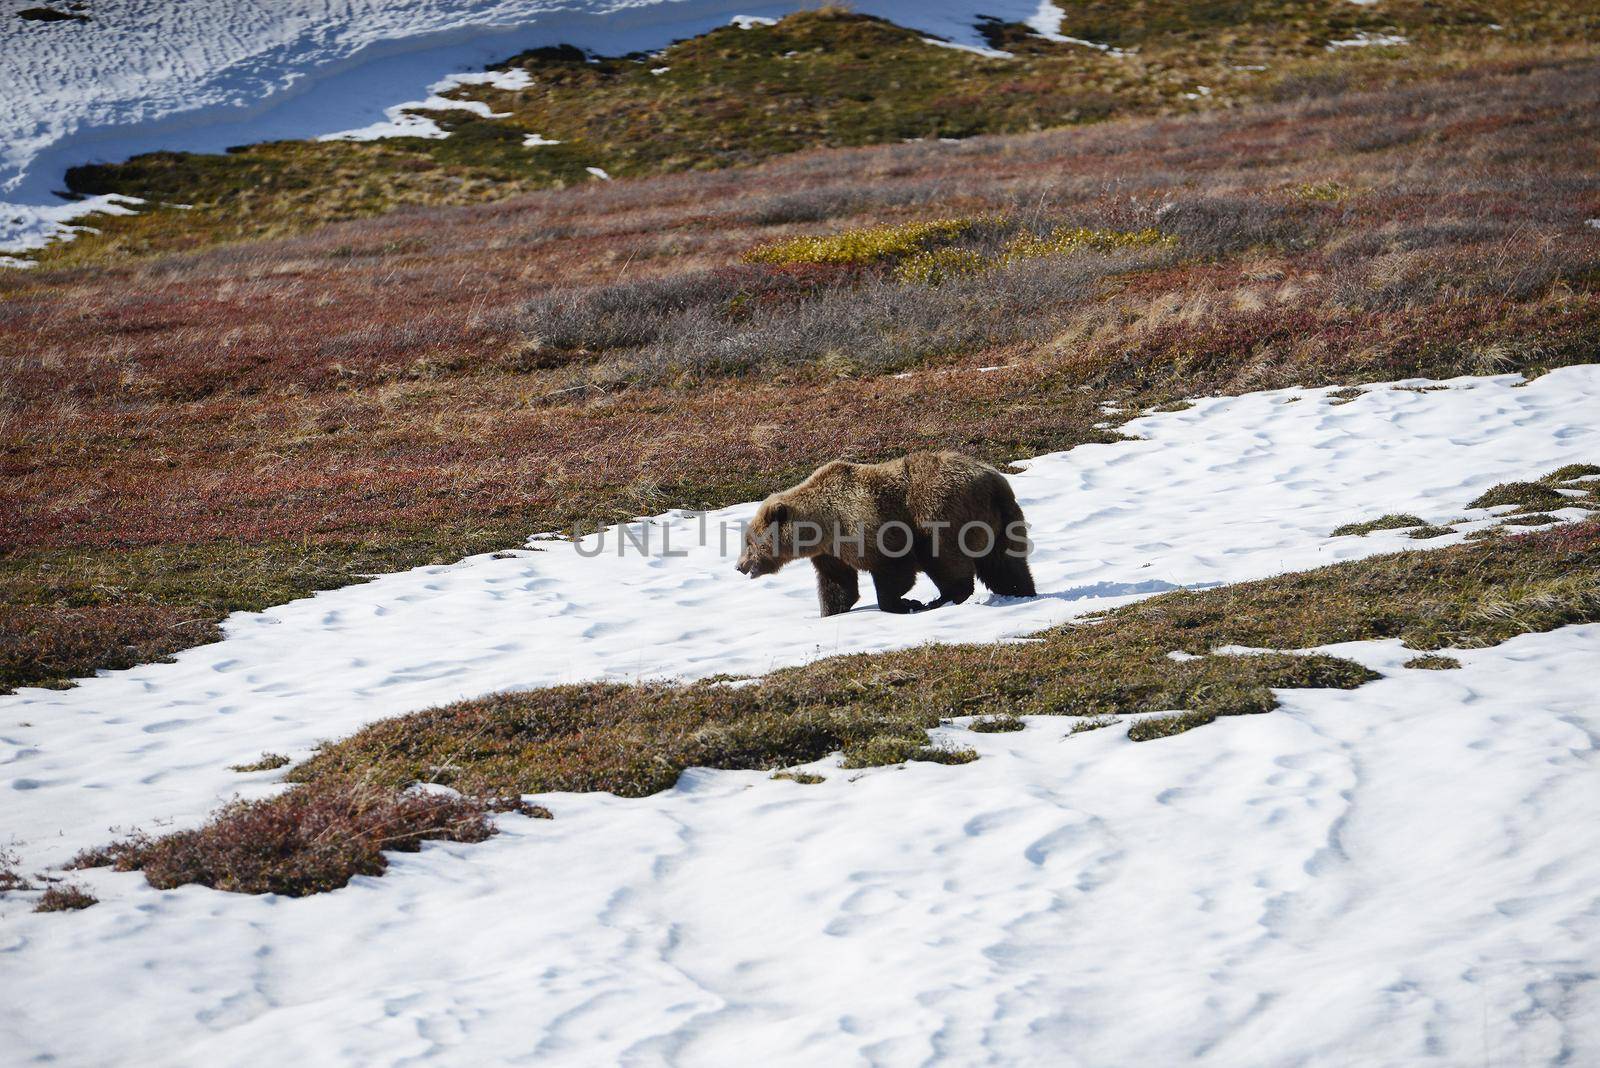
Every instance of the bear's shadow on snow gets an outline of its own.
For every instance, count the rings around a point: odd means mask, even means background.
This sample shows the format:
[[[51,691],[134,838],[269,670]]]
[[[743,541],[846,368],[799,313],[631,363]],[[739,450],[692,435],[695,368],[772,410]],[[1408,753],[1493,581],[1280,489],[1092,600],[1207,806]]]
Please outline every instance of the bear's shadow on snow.
[[[1037,599],[1055,599],[1069,601],[1155,594],[1183,589],[1200,590],[1215,588],[1225,584],[1219,580],[1184,584],[1155,579],[1134,582],[1114,582],[1106,581],[1053,592],[1041,592],[1034,598],[1003,598],[1004,603],[1018,602]]]
[[[1033,596],[1011,596],[992,594],[980,601],[967,602],[984,607],[1004,607],[1048,599],[1073,601],[1159,594],[1176,590],[1205,590],[1225,585],[1221,580],[1182,584],[1153,579],[1134,582],[1113,582],[1107,581],[1051,592],[1041,592]],[[878,611],[878,606],[874,603],[860,606],[853,611]]]

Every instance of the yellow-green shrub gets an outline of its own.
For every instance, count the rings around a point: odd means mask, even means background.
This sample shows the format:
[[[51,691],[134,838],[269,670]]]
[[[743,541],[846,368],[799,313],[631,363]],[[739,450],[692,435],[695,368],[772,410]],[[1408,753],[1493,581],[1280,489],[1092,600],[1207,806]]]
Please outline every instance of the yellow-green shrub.
[[[934,242],[951,240],[970,230],[976,220],[964,219],[942,219],[850,230],[836,235],[799,237],[758,246],[744,255],[745,262],[783,265],[798,264],[825,264],[850,265],[875,263],[901,259],[925,250]]]
[[[896,278],[903,282],[927,285],[936,285],[952,277],[978,273],[991,267],[993,263],[976,250],[947,247],[919,252],[900,262],[895,271]]]
[[[1135,231],[1102,230],[1083,227],[1060,227],[1045,237],[1024,233],[1013,240],[1001,257],[1007,261],[1069,254],[1080,251],[1112,252],[1125,249],[1149,247],[1174,244],[1175,239],[1154,228],[1146,228]]]

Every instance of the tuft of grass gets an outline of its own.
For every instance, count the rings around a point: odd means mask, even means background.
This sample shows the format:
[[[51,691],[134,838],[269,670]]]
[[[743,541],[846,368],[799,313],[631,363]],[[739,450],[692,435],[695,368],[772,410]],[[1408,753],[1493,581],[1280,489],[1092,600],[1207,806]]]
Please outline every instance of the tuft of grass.
[[[1350,403],[1362,396],[1365,391],[1357,387],[1347,387],[1328,393],[1330,406],[1336,406]]]
[[[774,780],[790,781],[798,784],[809,785],[819,784],[826,781],[824,776],[813,773],[801,771],[779,771],[774,773],[769,777]]]
[[[1548,484],[1559,484],[1594,475],[1600,475],[1600,466],[1584,463],[1576,463],[1566,465],[1551,472],[1542,477],[1539,481]]]
[[[1217,713],[1210,711],[1185,711],[1171,714],[1145,717],[1130,725],[1126,735],[1134,742],[1143,742],[1177,735],[1213,722],[1218,718]]]
[[[49,887],[44,892],[32,911],[39,913],[81,910],[96,904],[99,900],[82,887],[75,884],[68,883]]]
[[[1425,525],[1408,531],[1407,537],[1414,540],[1429,540],[1455,533],[1454,528],[1447,526]]]
[[[1523,512],[1538,512],[1566,506],[1572,501],[1550,486],[1542,483],[1528,482],[1512,482],[1494,485],[1469,503],[1469,508],[1490,508],[1511,506]]]
[[[0,893],[19,890],[29,890],[33,888],[31,883],[16,869],[19,859],[15,853],[5,849],[0,849]]]
[[[1400,529],[1420,527],[1428,527],[1427,522],[1411,514],[1394,513],[1372,520],[1342,525],[1332,531],[1332,536],[1364,535],[1380,530]]]
[[[1068,732],[1069,737],[1078,734],[1101,729],[1115,725],[1123,721],[1119,717],[1101,716],[1082,719],[1074,723]]]
[[[1414,657],[1404,662],[1403,667],[1410,669],[1437,670],[1459,669],[1462,665],[1458,659],[1449,656],[1429,653]]]
[[[978,759],[978,754],[970,748],[956,748],[928,744],[926,734],[922,736],[875,736],[857,744],[846,747],[840,766],[849,770],[911,762],[929,762],[945,764],[964,764]]]
[[[94,866],[108,861],[119,870],[142,870],[150,885],[163,890],[194,883],[240,893],[275,893],[295,897],[344,887],[355,875],[379,876],[387,867],[385,851],[415,852],[428,840],[478,842],[495,833],[485,803],[457,796],[379,788],[357,783],[321,783],[293,788],[270,799],[234,802],[221,809],[204,826],[155,838],[137,837],[81,855],[75,866]]]
[[[1025,729],[1026,725],[1021,719],[1011,715],[993,715],[977,717],[969,725],[970,730],[981,733],[1000,733],[1021,731]]]
[[[1560,517],[1546,513],[1518,514],[1509,516],[1500,522],[1499,526],[1533,526],[1559,522]]]
[[[291,764],[290,758],[285,755],[273,753],[263,753],[260,758],[252,762],[232,765],[229,770],[243,773],[258,772],[272,770]]]

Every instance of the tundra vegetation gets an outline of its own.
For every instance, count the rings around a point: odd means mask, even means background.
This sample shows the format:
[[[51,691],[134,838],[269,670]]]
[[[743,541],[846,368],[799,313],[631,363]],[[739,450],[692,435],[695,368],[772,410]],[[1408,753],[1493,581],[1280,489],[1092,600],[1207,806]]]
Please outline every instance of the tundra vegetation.
[[[919,448],[956,448],[995,463],[1113,437],[1126,414],[1200,394],[1468,373],[1541,370],[1591,358],[1600,344],[1600,232],[1583,221],[1600,215],[1593,160],[1600,145],[1600,67],[1585,59],[1503,61],[1377,89],[1338,88],[1230,110],[946,143],[929,141],[789,156],[753,166],[541,192],[482,206],[411,209],[286,237],[0,274],[0,539],[0,687],[49,683],[154,659],[215,637],[219,619],[382,572],[515,546],[530,532],[757,498],[838,456],[869,462]]]

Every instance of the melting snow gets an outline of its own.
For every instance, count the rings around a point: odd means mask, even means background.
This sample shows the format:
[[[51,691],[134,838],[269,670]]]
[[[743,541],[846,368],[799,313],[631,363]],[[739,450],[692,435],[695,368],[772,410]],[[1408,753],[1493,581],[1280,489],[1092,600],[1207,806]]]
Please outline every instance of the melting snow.
[[[392,105],[385,108],[386,119],[363,127],[320,135],[317,140],[373,140],[392,137],[420,137],[434,139],[449,137],[449,132],[439,127],[431,117],[415,113],[419,111],[463,110],[491,119],[508,117],[510,113],[496,113],[483,101],[448,98],[441,94],[463,86],[483,85],[502,90],[513,91],[527,88],[533,82],[525,69],[516,68],[509,71],[495,71],[473,74],[453,74],[431,85],[427,99]]]
[[[923,37],[924,43],[938,47],[962,51],[990,58],[1010,59],[1014,57],[1012,53],[990,47],[943,40],[931,37]]]
[[[25,252],[37,250],[55,241],[69,239],[76,233],[94,230],[90,226],[74,222],[97,214],[114,215],[135,215],[134,208],[146,202],[140,198],[116,194],[102,194],[73,201],[50,205],[0,203],[0,250],[7,252]],[[21,257],[0,255],[0,267],[27,268],[35,266],[33,261]]]
[[[1038,36],[1053,42],[1075,44],[1119,56],[1128,54],[1123,50],[1106,44],[1064,35],[1059,32],[1065,13],[1053,0],[1039,0],[1038,6],[1034,13],[1027,18],[1025,23]]]
[[[1406,45],[1410,42],[1407,37],[1399,35],[1383,34],[1375,34],[1363,31],[1357,31],[1353,37],[1349,38],[1329,41],[1328,50],[1359,47],[1396,46]]]

